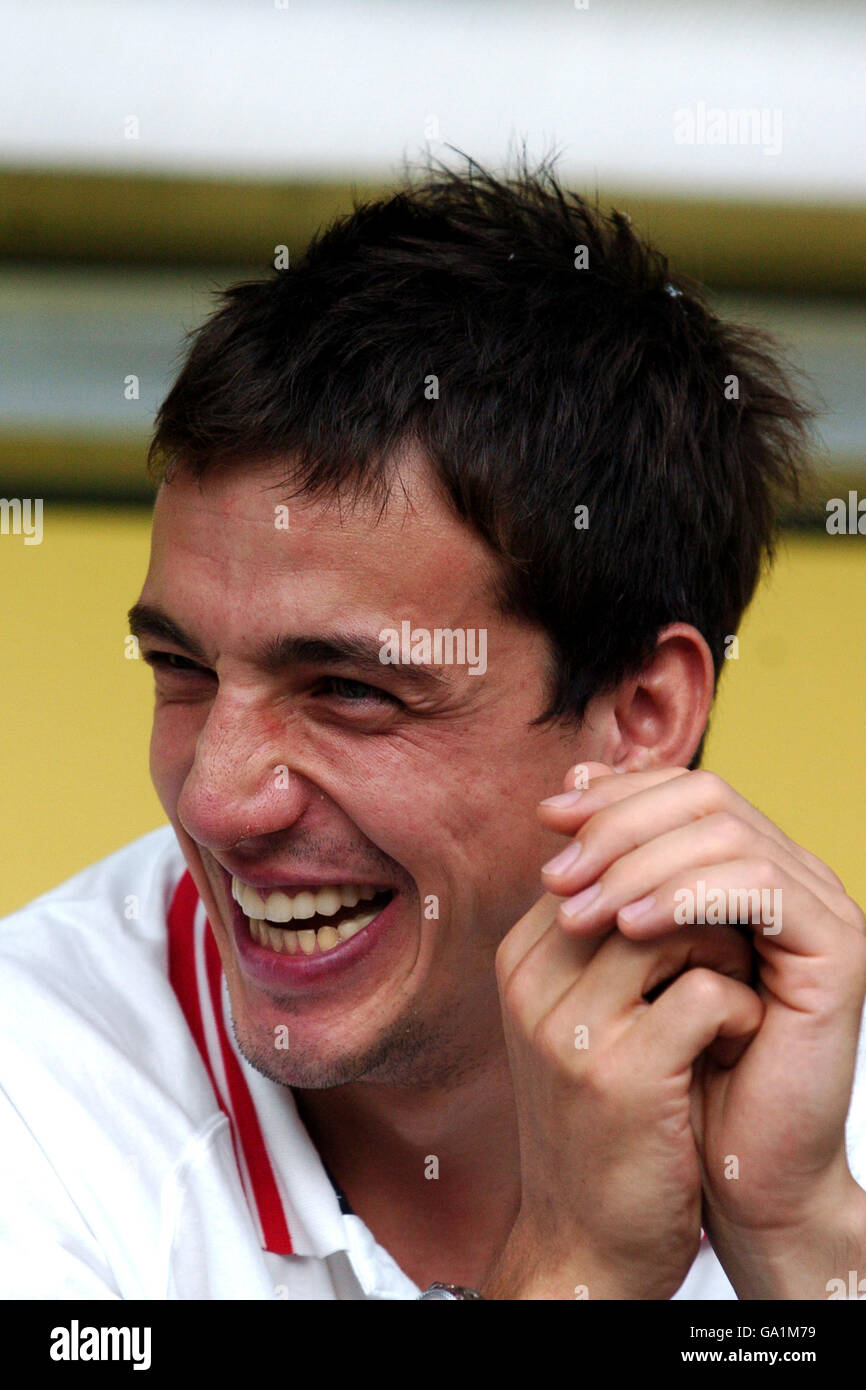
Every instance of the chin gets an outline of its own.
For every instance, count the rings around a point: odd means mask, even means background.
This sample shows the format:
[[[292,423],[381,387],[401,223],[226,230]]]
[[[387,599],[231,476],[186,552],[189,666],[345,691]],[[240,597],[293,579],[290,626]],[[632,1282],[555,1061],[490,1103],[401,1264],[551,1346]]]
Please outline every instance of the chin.
[[[454,1075],[454,1058],[449,1055],[448,1039],[412,1012],[379,1028],[365,1039],[347,1026],[344,1038],[336,1037],[334,1026],[305,1029],[303,1023],[284,1012],[275,1024],[233,1009],[233,1032],[241,1053],[256,1070],[281,1085],[298,1089],[321,1090],[363,1081],[381,1085],[404,1087],[440,1083]],[[284,1049],[276,1045],[278,1037],[286,1042]],[[286,1033],[278,1034],[275,1030],[283,1026]]]
[[[320,1090],[345,1085],[370,1075],[369,1051],[360,1057],[354,1052],[335,1052],[333,1046],[319,1050],[292,1041],[289,1024],[289,1046],[282,1050],[275,1046],[274,1034],[254,1026],[250,1028],[235,1025],[234,1032],[237,1044],[244,1057],[255,1069],[272,1081],[290,1088]]]
[[[338,1062],[318,1061],[314,1059],[276,1062],[272,1050],[265,1054],[259,1049],[241,1047],[241,1051],[252,1066],[271,1081],[288,1088],[303,1090],[321,1090],[334,1088],[359,1079],[357,1070],[351,1066]]]

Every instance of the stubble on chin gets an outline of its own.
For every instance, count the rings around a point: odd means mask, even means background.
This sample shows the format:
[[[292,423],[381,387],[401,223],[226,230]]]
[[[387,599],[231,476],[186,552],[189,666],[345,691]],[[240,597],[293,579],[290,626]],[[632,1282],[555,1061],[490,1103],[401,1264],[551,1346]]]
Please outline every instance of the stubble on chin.
[[[232,1028],[239,1050],[252,1067],[273,1082],[286,1087],[303,1090],[325,1090],[361,1081],[400,1088],[452,1086],[475,1071],[480,1060],[476,1048],[471,1055],[454,1030],[456,1008],[443,1016],[441,1012],[434,1023],[423,1019],[415,1012],[405,1015],[380,1034],[363,1050],[347,1048],[345,1052],[305,1056],[291,1046],[291,1024],[287,1023],[288,1047],[278,1049],[276,1039],[266,1038],[238,1023],[232,1014]]]

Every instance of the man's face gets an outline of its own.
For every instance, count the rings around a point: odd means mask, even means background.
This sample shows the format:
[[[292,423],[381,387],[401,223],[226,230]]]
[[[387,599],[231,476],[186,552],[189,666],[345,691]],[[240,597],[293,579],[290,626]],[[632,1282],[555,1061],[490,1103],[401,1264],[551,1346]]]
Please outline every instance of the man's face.
[[[548,644],[541,631],[500,617],[493,598],[494,560],[482,541],[451,515],[416,460],[404,469],[387,508],[292,499],[286,528],[279,468],[259,463],[206,476],[200,485],[182,474],[159,492],[155,508],[151,560],[140,601],[168,616],[194,646],[141,629],[142,655],[174,654],[155,667],[156,698],[151,748],[152,779],[209,914],[228,983],[236,1036],[245,1055],[265,1073],[290,1085],[319,1088],[353,1081],[434,1082],[473,1069],[503,1045],[492,961],[500,939],[541,892],[539,867],[561,842],[536,821],[536,801],[559,790],[566,767],[580,756],[572,733],[527,727],[543,707]],[[448,645],[419,664],[382,662],[383,631],[463,629],[470,641],[465,664],[447,664]],[[257,887],[271,917],[290,905],[294,917],[265,937],[232,898],[231,877]],[[372,662],[339,652],[347,639],[370,647]],[[353,904],[354,888],[385,893]],[[486,671],[478,657],[486,634]]]

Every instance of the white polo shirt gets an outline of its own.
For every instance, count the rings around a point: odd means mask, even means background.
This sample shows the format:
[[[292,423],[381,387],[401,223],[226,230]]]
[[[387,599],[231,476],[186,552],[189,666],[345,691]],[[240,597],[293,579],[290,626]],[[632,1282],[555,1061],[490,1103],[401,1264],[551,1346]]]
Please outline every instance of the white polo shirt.
[[[265,1078],[247,1063],[235,1045],[220,958],[205,913],[170,825],[140,838],[0,921],[0,1297],[43,1299],[415,1299],[421,1291],[340,1198],[298,1114],[291,1091]],[[852,1173],[866,1187],[866,1061],[862,1034],[857,1079],[847,1126]],[[733,1291],[706,1239],[677,1298],[734,1298]]]

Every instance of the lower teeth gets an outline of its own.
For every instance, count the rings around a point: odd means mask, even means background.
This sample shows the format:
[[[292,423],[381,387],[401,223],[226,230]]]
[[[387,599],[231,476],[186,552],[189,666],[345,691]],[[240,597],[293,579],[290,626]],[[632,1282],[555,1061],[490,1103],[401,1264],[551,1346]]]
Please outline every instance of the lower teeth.
[[[366,913],[358,917],[342,921],[336,928],[328,925],[315,929],[295,930],[274,926],[263,920],[247,918],[250,934],[256,943],[277,953],[294,954],[299,952],[308,955],[327,952],[343,941],[348,940],[374,920],[377,913]]]

